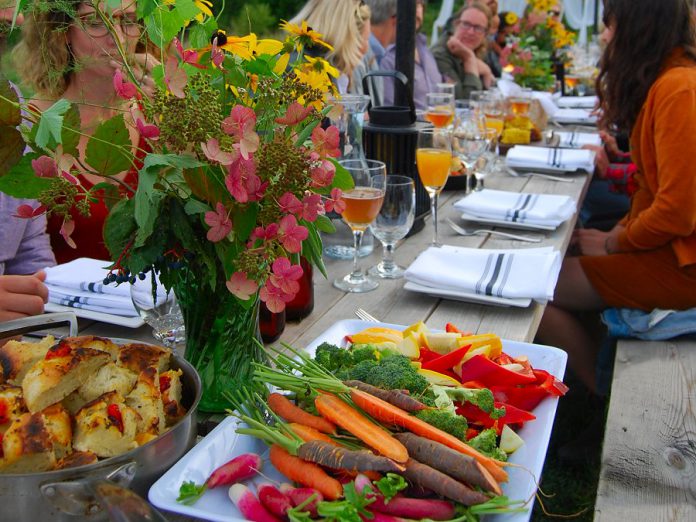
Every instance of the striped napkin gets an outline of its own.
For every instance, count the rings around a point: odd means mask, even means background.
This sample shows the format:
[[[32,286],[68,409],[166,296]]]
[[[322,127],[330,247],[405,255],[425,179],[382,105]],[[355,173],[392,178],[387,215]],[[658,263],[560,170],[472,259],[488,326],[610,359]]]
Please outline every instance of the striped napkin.
[[[592,109],[574,108],[561,108],[556,111],[553,118],[557,123],[573,124],[595,125],[597,123],[597,119],[596,115],[592,114]]]
[[[567,148],[581,148],[586,145],[602,146],[602,141],[600,135],[597,133],[569,132],[561,131],[554,131],[554,135],[559,137],[559,142],[557,146]]]
[[[574,215],[576,208],[575,201],[568,196],[512,192],[486,189],[474,192],[454,203],[454,208],[469,215],[494,220],[556,227]]]
[[[515,145],[508,152],[506,158],[506,163],[510,168],[533,169],[539,169],[550,170],[560,172],[572,172],[579,171],[592,172],[594,168],[595,152],[587,149],[568,149]]]
[[[131,301],[129,284],[121,284],[117,286],[113,284],[106,285],[102,282],[108,274],[106,267],[110,265],[110,261],[105,261],[86,258],[80,258],[70,262],[45,269],[47,275],[45,283],[49,291],[49,302],[73,308],[88,310],[126,317],[136,317],[138,314]]]
[[[556,102],[559,108],[577,108],[592,109],[596,106],[598,102],[598,98],[593,95],[591,96],[563,96],[559,98]]]
[[[495,250],[475,249],[445,245],[441,247],[430,247],[419,255],[405,272],[405,279],[436,290],[444,289],[507,298],[529,298],[539,301],[546,301],[552,299],[562,261],[560,253],[550,247],[510,250]]]

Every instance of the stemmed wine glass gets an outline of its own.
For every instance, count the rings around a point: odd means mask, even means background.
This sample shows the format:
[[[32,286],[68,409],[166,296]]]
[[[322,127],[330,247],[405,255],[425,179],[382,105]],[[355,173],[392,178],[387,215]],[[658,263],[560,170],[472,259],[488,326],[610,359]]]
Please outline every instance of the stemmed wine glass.
[[[452,142],[451,133],[445,129],[430,128],[419,130],[416,154],[416,161],[420,179],[431,200],[431,211],[434,229],[432,245],[439,247],[437,223],[437,212],[438,196],[446,183],[449,176],[452,159]]]
[[[460,120],[458,126],[455,130],[453,140],[453,144],[456,154],[465,166],[467,170],[468,179],[471,180],[478,160],[485,151],[488,145],[485,134],[485,122],[481,114],[475,110],[465,110],[460,113]],[[469,183],[467,183],[467,192],[469,192]]]
[[[426,102],[427,108],[424,114],[424,118],[436,127],[441,128],[449,126],[453,122],[455,113],[455,101],[454,94],[441,92],[431,92],[426,94]]]
[[[384,200],[380,211],[375,220],[370,226],[373,235],[380,240],[383,246],[383,254],[382,261],[367,272],[371,275],[388,279],[395,279],[403,277],[405,269],[394,262],[393,253],[396,242],[405,237],[411,228],[415,215],[415,184],[411,178],[399,175],[388,175],[386,181],[386,187]]]
[[[144,274],[144,279],[136,278],[130,289],[131,299],[136,310],[140,316],[153,330],[153,336],[160,342],[169,348],[176,349],[183,346],[185,339],[185,331],[183,317],[172,288],[167,290],[154,273],[150,271]]]
[[[378,287],[378,283],[374,280],[367,277],[360,269],[358,260],[361,241],[364,232],[380,211],[385,194],[387,172],[386,165],[382,162],[374,160],[361,160],[339,160],[340,165],[348,171],[354,182],[354,188],[343,193],[341,199],[347,205],[342,214],[343,219],[353,231],[354,241],[354,248],[353,271],[344,277],[334,281],[333,285],[340,290],[357,293],[370,291]]]

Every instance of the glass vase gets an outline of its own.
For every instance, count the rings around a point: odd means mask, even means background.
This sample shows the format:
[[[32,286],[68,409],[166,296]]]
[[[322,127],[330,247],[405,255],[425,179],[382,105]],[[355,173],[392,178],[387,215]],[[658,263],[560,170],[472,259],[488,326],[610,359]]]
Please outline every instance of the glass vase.
[[[174,287],[184,319],[186,334],[185,358],[196,368],[202,381],[203,393],[198,410],[213,413],[223,412],[232,406],[225,396],[226,392],[234,391],[245,385],[250,384],[253,373],[253,362],[268,362],[268,357],[261,343],[259,327],[259,302],[258,295],[254,297],[251,304],[239,302],[227,289],[223,281],[218,281],[214,289],[191,270],[181,277]]]

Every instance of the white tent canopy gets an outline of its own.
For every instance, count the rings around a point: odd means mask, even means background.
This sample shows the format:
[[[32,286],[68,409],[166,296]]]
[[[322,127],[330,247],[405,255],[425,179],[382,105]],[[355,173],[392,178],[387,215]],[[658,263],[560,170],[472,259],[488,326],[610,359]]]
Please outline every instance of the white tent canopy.
[[[582,45],[587,44],[587,28],[593,24],[594,20],[595,3],[598,5],[600,21],[603,8],[602,0],[562,0],[564,16],[566,21],[571,28],[579,31],[578,43]],[[454,6],[454,0],[443,0],[440,12],[433,26],[432,42],[436,42],[439,31],[443,28],[445,23],[452,13]],[[527,4],[527,0],[499,0],[499,11],[512,11],[519,15],[522,14]]]

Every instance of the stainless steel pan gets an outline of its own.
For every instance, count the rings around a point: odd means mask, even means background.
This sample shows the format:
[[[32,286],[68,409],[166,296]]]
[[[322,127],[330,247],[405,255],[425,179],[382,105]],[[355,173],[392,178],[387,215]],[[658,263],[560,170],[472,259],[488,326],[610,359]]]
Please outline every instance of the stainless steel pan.
[[[173,354],[171,367],[182,370],[183,397],[182,402],[188,412],[175,426],[148,443],[121,455],[102,460],[94,464],[63,470],[24,474],[0,474],[0,520],[15,521],[42,521],[75,522],[79,520],[96,521],[111,519],[120,521],[165,520],[158,512],[136,495],[146,496],[149,487],[193,446],[197,432],[196,412],[202,391],[201,381],[195,369],[179,355]],[[63,321],[71,323],[71,335],[75,333],[76,322],[73,313],[60,313],[0,323],[0,338],[41,329]]]

